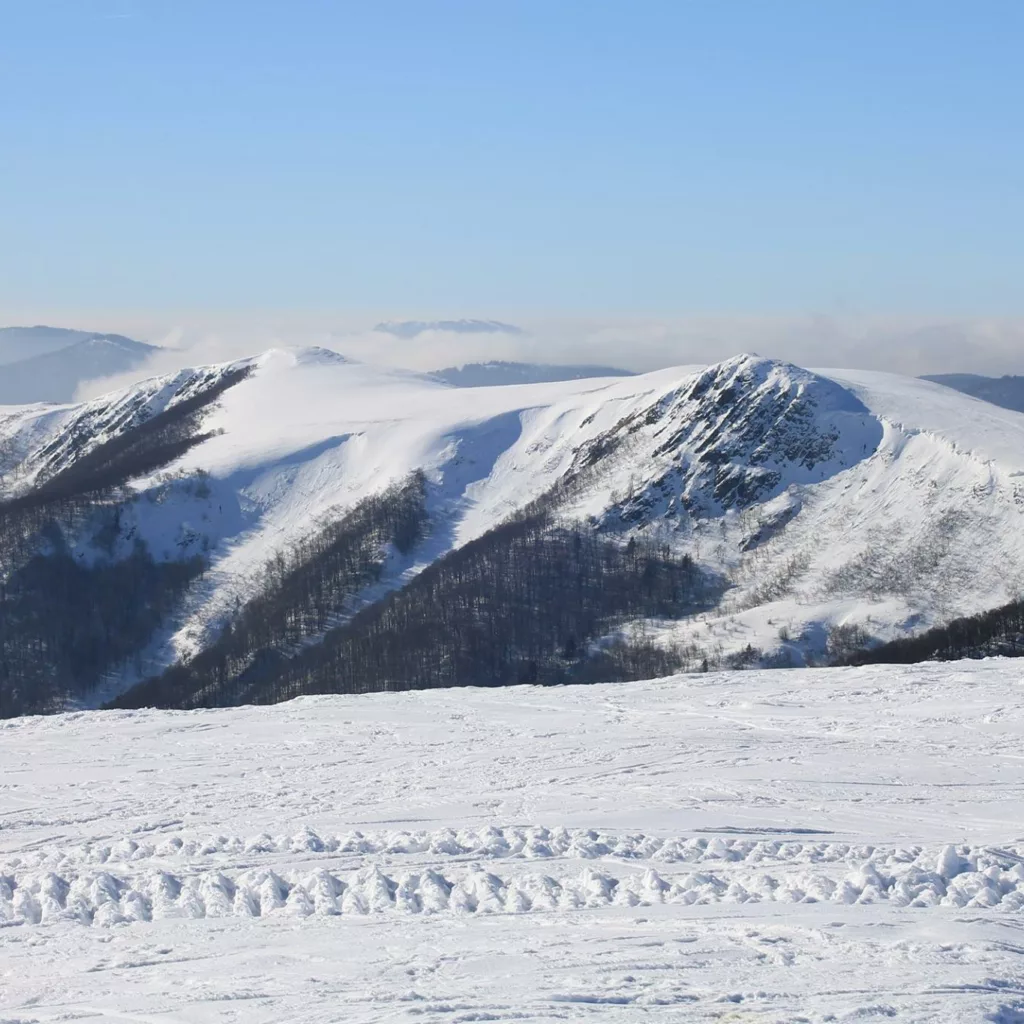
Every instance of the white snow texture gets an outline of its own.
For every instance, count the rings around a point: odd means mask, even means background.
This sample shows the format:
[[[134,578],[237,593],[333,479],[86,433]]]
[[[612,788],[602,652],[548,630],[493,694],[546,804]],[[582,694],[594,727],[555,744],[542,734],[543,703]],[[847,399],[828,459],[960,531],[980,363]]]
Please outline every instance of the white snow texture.
[[[149,648],[95,692],[98,703],[202,647],[247,596],[271,556],[320,522],[419,469],[429,478],[430,535],[409,560],[391,560],[382,587],[395,586],[444,553],[480,535],[571,475],[575,483],[562,513],[617,532],[652,532],[728,584],[722,602],[713,611],[676,622],[631,623],[648,637],[725,657],[753,646],[773,661],[799,665],[822,656],[833,626],[856,626],[881,641],[1005,603],[1024,592],[1024,417],[930,382],[875,372],[816,371],[745,355],[708,368],[678,367],[633,377],[455,389],[427,376],[354,363],[326,349],[274,350],[242,363],[185,371],[77,406],[0,407],[0,493],[17,493],[108,439],[214,382],[233,366],[250,365],[252,375],[224,393],[202,423],[207,439],[155,476],[132,482],[140,497],[121,511],[121,551],[143,539],[157,559],[203,552],[211,566]],[[100,555],[85,544],[76,552],[84,561]]]
[[[94,712],[0,722],[0,1023],[89,1021],[149,1024],[533,1021],[1024,1022],[1024,664],[996,659],[967,664],[709,673],[614,685],[462,690],[298,699],[275,707],[186,712]],[[395,585],[574,474],[577,481],[562,512],[617,532],[651,531],[731,584],[719,609],[686,621],[639,623],[650,637],[730,652],[754,645],[801,663],[835,624],[858,624],[881,639],[1016,598],[1024,585],[1024,418],[934,384],[881,374],[809,370],[750,357],[626,378],[454,390],[423,375],[371,368],[320,350],[283,351],[254,358],[250,377],[224,392],[202,426],[208,437],[157,478],[133,481],[140,496],[121,516],[125,544],[142,537],[158,559],[204,549],[212,565],[141,661],[146,673],[202,646],[272,554],[324,517],[422,468],[429,481],[430,534],[410,563],[394,562],[383,585]],[[0,489],[9,494],[219,378],[227,365],[158,378],[83,405],[0,408]],[[127,669],[96,696],[98,701],[132,684]]]
[[[278,1022],[647,1019],[682,1021],[1017,1021],[1024,1012],[1024,838],[1020,826],[1024,797],[1022,669],[1010,660],[938,666],[718,673],[591,687],[471,689],[300,699],[272,707],[189,712],[88,712],[7,721],[0,730],[0,1021]]]

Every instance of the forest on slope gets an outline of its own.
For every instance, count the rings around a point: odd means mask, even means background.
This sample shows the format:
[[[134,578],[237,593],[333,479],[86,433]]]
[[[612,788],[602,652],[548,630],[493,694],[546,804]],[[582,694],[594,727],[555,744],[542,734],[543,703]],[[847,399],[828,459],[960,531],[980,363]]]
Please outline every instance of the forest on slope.
[[[131,429],[90,448],[70,464],[40,479],[31,489],[0,499],[0,717],[59,710],[69,700],[86,694],[98,685],[105,672],[137,654],[206,566],[205,558],[197,554],[175,561],[154,561],[144,542],[136,539],[127,558],[86,561],[73,557],[69,541],[84,530],[91,533],[99,554],[117,536],[122,508],[139,497],[127,487],[129,480],[161,468],[211,435],[202,428],[204,415],[221,394],[247,377],[246,369],[230,372]]]
[[[961,617],[913,636],[899,638],[884,644],[863,646],[835,660],[836,665],[907,664],[933,660],[943,661],[994,656],[1024,657],[1024,600],[1018,600],[991,610],[971,616]]]
[[[362,505],[322,535],[326,541],[296,549],[280,561],[277,575],[241,609],[220,637],[198,656],[132,688],[112,703],[116,707],[191,707],[273,702],[310,693],[355,693],[451,686],[497,686],[521,683],[557,683],[645,677],[671,672],[679,666],[672,653],[610,636],[619,624],[638,617],[677,618],[707,606],[717,587],[687,556],[674,556],[666,546],[640,539],[621,543],[579,525],[557,524],[541,503],[427,566],[409,582],[335,627],[322,630],[329,618],[320,594],[350,595],[380,574],[371,552],[382,539],[407,550],[424,526],[416,501],[422,498],[422,480],[416,479]],[[321,633],[316,642],[301,644],[301,638]]]
[[[1024,420],[944,388],[904,378],[821,374],[754,356],[618,380],[453,389],[423,375],[366,366],[318,349],[275,350],[248,361],[177,371],[76,406],[0,409],[0,715],[102,705],[183,707],[274,701],[304,693],[625,679],[713,669],[821,664],[862,656],[868,645],[1008,602],[1023,588]],[[989,650],[972,636],[939,643],[940,651]],[[1000,635],[992,643],[1011,651],[1015,642]]]

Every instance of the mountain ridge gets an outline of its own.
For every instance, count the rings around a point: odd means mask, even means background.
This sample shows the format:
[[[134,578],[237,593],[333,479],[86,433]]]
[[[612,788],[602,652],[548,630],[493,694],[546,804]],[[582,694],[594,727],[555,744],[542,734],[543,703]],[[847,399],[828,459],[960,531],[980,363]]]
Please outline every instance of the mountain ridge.
[[[467,572],[480,581],[518,535],[507,524],[528,520],[537,542],[517,556],[527,590],[494,591],[496,622],[515,621],[514,603],[560,586],[549,567],[572,555],[575,535],[591,554],[576,572],[599,588],[602,558],[624,594],[636,573],[672,574],[687,558],[695,571],[686,601],[613,606],[587,599],[549,646],[530,655],[542,677],[632,674],[657,664],[671,670],[708,664],[800,664],[824,658],[844,629],[885,641],[1011,600],[1024,583],[1024,546],[1017,539],[1024,502],[1024,416],[996,409],[981,417],[975,402],[939,385],[886,374],[810,370],[746,355],[709,367],[680,367],[632,377],[462,389],[454,404],[450,387],[426,375],[369,366],[307,350],[275,350],[251,359],[157,378],[76,407],[0,410],[0,499],[45,492],[46,480],[69,473],[98,446],[120,444],[147,470],[85,497],[75,509],[54,506],[58,534],[39,534],[35,558],[59,551],[76,572],[125,563],[142,549],[155,565],[202,564],[143,645],[90,680],[73,680],[76,702],[107,701],[209,649],[254,600],[276,621],[291,622],[297,610],[266,603],[266,583],[298,568],[320,587],[304,626],[265,649],[260,678],[375,606],[419,618],[448,646],[452,635],[429,623],[415,581],[432,565],[447,604],[459,606],[452,573]],[[415,515],[423,523],[411,547],[363,531],[359,509],[418,474],[423,483]],[[350,552],[335,568],[293,561],[309,539],[326,528]],[[143,429],[186,401],[171,447],[153,448]],[[20,571],[0,541],[0,568],[10,578]],[[369,652],[370,635],[348,632],[346,642]],[[474,542],[477,561],[444,560]],[[376,611],[359,629],[391,629]],[[622,561],[617,552],[632,543],[638,559]]]
[[[944,385],[987,402],[1015,411],[1024,412],[1024,377],[1011,375],[992,377],[967,373],[955,373],[923,376],[921,379]]]
[[[160,348],[119,335],[40,326],[26,328],[0,328],[0,406],[38,403],[65,403],[73,401],[80,386],[86,382],[116,375],[140,368]]]

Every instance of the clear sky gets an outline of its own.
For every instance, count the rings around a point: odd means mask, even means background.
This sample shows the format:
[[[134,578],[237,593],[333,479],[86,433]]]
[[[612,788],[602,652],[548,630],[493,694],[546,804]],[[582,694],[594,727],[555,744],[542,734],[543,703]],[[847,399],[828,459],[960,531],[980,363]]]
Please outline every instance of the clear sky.
[[[1010,316],[1024,313],[1024,2],[873,0],[589,0],[361,0],[0,0],[0,307],[393,309],[416,313],[513,315],[520,310],[651,313],[806,311]]]

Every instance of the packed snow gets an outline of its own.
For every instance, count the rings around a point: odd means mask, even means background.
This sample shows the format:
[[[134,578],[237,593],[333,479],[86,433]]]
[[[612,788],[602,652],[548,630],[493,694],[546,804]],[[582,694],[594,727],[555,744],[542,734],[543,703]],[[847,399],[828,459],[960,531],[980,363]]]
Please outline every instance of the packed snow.
[[[939,666],[722,673],[592,687],[477,689],[301,699],[272,707],[190,712],[90,712],[6,721],[0,727],[0,1019],[5,1021],[270,1022],[646,1019],[689,1021],[1020,1021],[1024,1015],[1024,707],[1021,663],[992,660]]]

